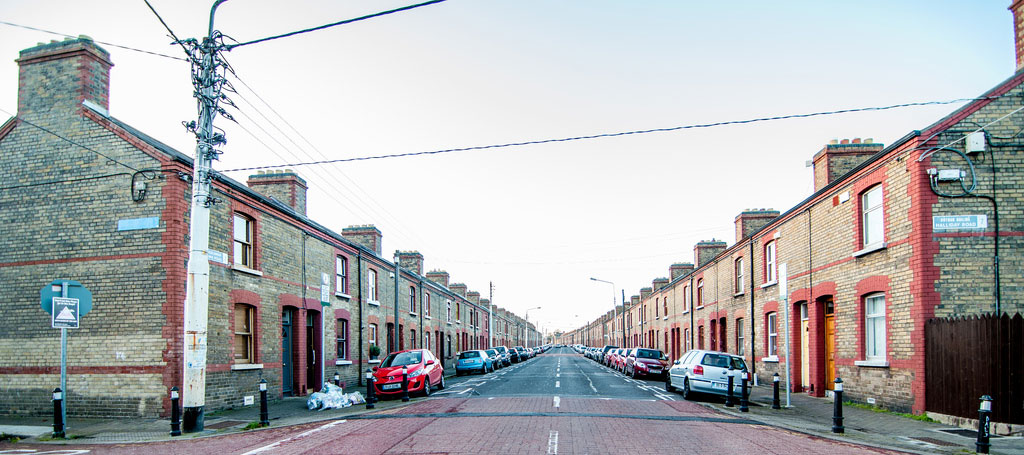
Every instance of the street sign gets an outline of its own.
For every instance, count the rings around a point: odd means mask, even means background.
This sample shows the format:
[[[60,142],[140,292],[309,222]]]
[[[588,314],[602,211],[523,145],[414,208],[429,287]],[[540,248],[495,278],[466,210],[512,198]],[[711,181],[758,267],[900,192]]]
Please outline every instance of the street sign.
[[[322,306],[330,306],[330,276],[326,273],[322,273],[321,290],[321,297],[320,302]]]
[[[52,299],[56,297],[65,297],[79,299],[79,317],[85,315],[91,310],[92,304],[92,296],[90,291],[77,281],[58,279],[43,287],[40,291],[41,299],[40,304],[42,309],[50,314],[53,307]],[[62,283],[67,283],[67,296],[62,295]]]
[[[53,328],[79,328],[80,304],[79,299],[73,298],[55,297],[52,299],[53,305],[51,316],[51,323]]]

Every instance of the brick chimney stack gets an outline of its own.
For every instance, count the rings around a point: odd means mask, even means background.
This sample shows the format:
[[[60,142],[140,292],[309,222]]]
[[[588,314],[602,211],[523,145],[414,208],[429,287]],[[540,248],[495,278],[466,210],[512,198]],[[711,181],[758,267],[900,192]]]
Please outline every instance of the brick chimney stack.
[[[646,300],[653,292],[652,288],[648,287],[645,287],[640,289],[640,296],[642,300]]]
[[[453,283],[448,286],[449,289],[456,294],[465,298],[468,288],[467,284],[459,283]]]
[[[833,181],[844,175],[884,148],[883,144],[876,144],[869,138],[862,142],[859,137],[852,140],[847,139],[839,140],[833,140],[812,157],[814,180],[814,190],[817,191],[826,186]]]
[[[348,240],[368,248],[380,256],[382,251],[382,232],[373,225],[348,226],[342,230],[342,236]]]
[[[1015,0],[1008,9],[1013,13],[1015,53],[1016,55],[1016,67],[1019,72],[1024,66],[1024,0]]]
[[[427,279],[444,287],[448,289],[450,276],[448,272],[441,270],[435,270],[427,273],[426,275]]]
[[[19,67],[18,116],[33,119],[46,115],[52,111],[60,113],[75,113],[80,111],[83,101],[88,101],[105,110],[109,110],[109,73],[112,66],[109,53],[94,43],[91,38],[83,35],[76,39],[69,39],[42,44],[21,51],[17,60]]]
[[[706,240],[698,242],[694,248],[694,258],[697,263],[697,267],[701,267],[711,261],[727,248],[727,243],[713,239],[709,241]]]
[[[687,275],[695,269],[692,263],[675,263],[670,266],[670,280],[673,280],[681,276]]]
[[[401,269],[414,271],[418,275],[423,275],[423,266],[424,258],[422,254],[417,251],[401,251],[398,255]]]
[[[250,175],[246,183],[248,187],[266,196],[272,197],[278,201],[287,205],[301,215],[306,216],[306,202],[307,186],[306,181],[289,169],[282,171],[260,171],[255,175]]]
[[[772,209],[746,209],[735,217],[736,239],[737,243],[748,237],[754,232],[761,228],[780,215],[780,212]]]
[[[660,277],[661,278],[657,278],[652,281],[652,288],[654,291],[658,291],[669,283],[669,279],[668,278]]]

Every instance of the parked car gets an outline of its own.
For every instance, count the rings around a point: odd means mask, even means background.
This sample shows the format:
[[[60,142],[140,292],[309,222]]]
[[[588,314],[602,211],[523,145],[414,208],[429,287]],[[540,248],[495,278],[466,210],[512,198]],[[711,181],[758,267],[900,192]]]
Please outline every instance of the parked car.
[[[511,363],[519,363],[524,360],[521,355],[519,350],[514,347],[508,350]]]
[[[492,359],[492,371],[498,369],[502,367],[503,363],[501,359],[501,355],[496,349],[493,348],[485,350],[485,351],[488,356]]]
[[[611,366],[614,370],[624,373],[625,369],[625,361],[628,355],[633,349],[620,349],[615,357]]]
[[[668,358],[660,350],[645,348],[638,348],[630,351],[629,355],[625,359],[623,372],[634,378],[641,376],[651,376],[664,377],[669,367]]]
[[[603,363],[605,354],[610,350],[613,349],[617,349],[620,347],[613,345],[605,345],[596,356],[596,360],[601,363]]]
[[[734,374],[734,397],[742,393],[739,377],[740,373],[746,373],[747,367],[742,357],[718,351],[698,350],[692,350],[685,353],[679,360],[675,361],[666,378],[666,390],[671,391],[679,390],[684,399],[693,399],[695,393],[703,393],[726,396],[728,387],[728,373],[731,369]]]
[[[479,350],[460,351],[455,365],[456,371],[456,376],[460,376],[465,373],[478,372],[484,374],[493,370],[493,360],[487,355],[486,351]]]
[[[499,353],[502,365],[505,366],[510,366],[512,363],[509,350],[506,346],[497,346],[493,348]]]
[[[515,346],[513,349],[517,351],[519,355],[520,359],[520,361],[524,361],[528,359],[529,359],[529,355],[526,349],[522,346]]]
[[[405,367],[408,377],[408,388],[410,394],[420,393],[426,396],[431,394],[433,388],[441,389],[445,388],[443,364],[428,349],[413,349],[393,353],[384,358],[379,366],[373,368],[374,384],[375,391],[380,397],[395,396],[402,393],[402,371]]]
[[[602,363],[606,366],[610,367],[618,356],[621,349],[611,349],[606,355]]]

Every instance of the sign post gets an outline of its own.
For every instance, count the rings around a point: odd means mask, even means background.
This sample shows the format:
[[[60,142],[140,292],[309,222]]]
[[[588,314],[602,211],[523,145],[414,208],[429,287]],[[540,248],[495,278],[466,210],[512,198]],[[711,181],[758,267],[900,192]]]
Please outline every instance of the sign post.
[[[786,339],[785,352],[786,358],[785,362],[786,392],[786,407],[790,408],[791,380],[790,376],[791,340],[791,336],[789,310],[788,287],[788,271],[787,263],[783,263],[779,265],[779,297],[784,307],[785,328],[786,334],[785,341]]]
[[[69,396],[66,382],[67,356],[67,328],[79,328],[80,317],[91,310],[92,302],[91,292],[78,282],[70,280],[55,280],[40,290],[40,305],[43,310],[51,314],[51,327],[61,329],[61,345],[60,388],[64,395],[61,401],[61,418],[67,427],[66,408],[67,399]]]

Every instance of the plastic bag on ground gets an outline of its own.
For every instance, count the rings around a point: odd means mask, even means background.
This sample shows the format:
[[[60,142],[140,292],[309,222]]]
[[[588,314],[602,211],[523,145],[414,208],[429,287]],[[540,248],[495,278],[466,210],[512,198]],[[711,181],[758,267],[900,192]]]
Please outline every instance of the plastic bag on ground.
[[[365,404],[365,398],[358,391],[347,394],[350,402],[354,405]]]

